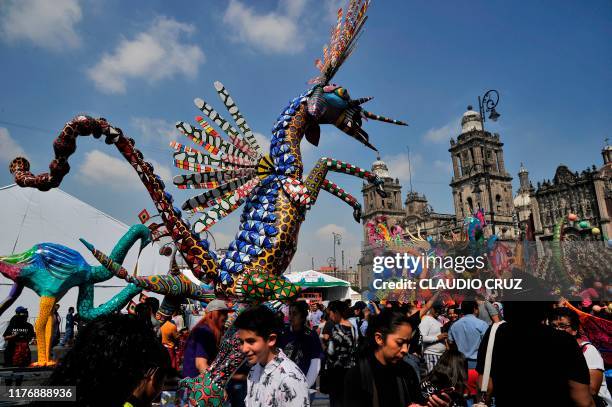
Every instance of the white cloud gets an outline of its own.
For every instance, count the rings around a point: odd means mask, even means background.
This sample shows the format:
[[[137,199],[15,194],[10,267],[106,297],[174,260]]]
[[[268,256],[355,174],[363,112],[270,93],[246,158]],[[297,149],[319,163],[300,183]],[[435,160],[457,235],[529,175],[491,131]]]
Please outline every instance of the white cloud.
[[[344,236],[347,236],[347,230],[345,227],[334,224],[327,224],[327,225],[320,227],[316,232],[317,237],[321,239],[332,239],[332,232],[338,233]]]
[[[252,8],[237,0],[231,0],[223,18],[224,23],[231,28],[234,40],[248,45],[261,52],[272,54],[294,54],[303,50],[304,46],[302,31],[298,22],[304,11],[305,2],[303,0],[297,1],[283,1],[278,11],[274,11],[264,14],[259,14]]]
[[[21,40],[29,41],[40,47],[57,51],[69,48],[76,48],[81,44],[81,40],[75,30],[75,25],[82,20],[82,12],[78,0],[3,0],[0,21],[0,33],[6,42],[15,42]]]
[[[79,169],[79,181],[86,184],[95,185],[104,184],[116,189],[132,189],[138,185],[142,185],[140,180],[134,169],[128,163],[122,159],[111,156],[99,150],[93,150],[85,154],[85,160]],[[161,177],[166,184],[171,183],[172,175],[169,168],[160,164],[153,160],[147,160],[153,165],[155,173]]]
[[[251,47],[255,51],[270,54],[295,54],[300,52],[304,49],[308,39],[319,42],[321,46],[328,40],[328,34],[337,21],[337,10],[346,5],[346,0],[278,0],[276,9],[268,12],[259,12],[249,4],[257,4],[261,2],[250,2],[238,0],[231,0],[223,16],[223,23],[229,28],[233,40]]]
[[[270,148],[270,138],[260,133],[256,132],[253,133],[253,134],[257,142],[260,146],[266,155],[267,153],[268,155]]]
[[[87,75],[92,79],[99,90],[105,93],[125,93],[128,79],[141,78],[151,83],[178,75],[183,75],[193,79],[197,74],[199,65],[206,60],[203,51],[196,45],[181,42],[182,35],[190,35],[196,30],[193,25],[181,23],[175,20],[164,17],[157,17],[147,31],[139,33],[131,40],[123,39],[112,53],[105,53],[97,64],[87,70]]]
[[[25,156],[25,152],[21,146],[10,136],[8,129],[4,128],[0,128],[0,162],[10,162],[15,158],[19,156]]]
[[[424,137],[424,140],[436,143],[448,143],[451,137],[457,136],[459,131],[458,125],[459,121],[457,120],[453,120],[445,125],[441,127],[428,130]]]
[[[346,1],[344,0],[326,0],[324,9],[326,17],[325,18],[328,22],[336,24],[337,20],[337,12],[339,8],[345,9]]]
[[[448,161],[436,160],[433,162],[434,168],[438,170],[446,175],[450,175],[452,170],[452,163]]]
[[[168,147],[170,141],[177,139],[179,134],[175,126],[175,124],[163,119],[144,117],[131,117],[131,125],[137,130],[144,140],[150,140],[160,144],[165,147]]]
[[[214,237],[214,241],[216,244],[216,250],[223,249],[227,249],[230,242],[234,239],[234,235],[229,235],[231,234],[216,231],[215,228],[210,228],[209,233]],[[208,238],[209,242],[213,244],[213,239]]]
[[[401,153],[396,155],[386,156],[381,159],[387,164],[391,178],[398,178],[403,181],[408,181],[410,177],[410,173],[412,172],[413,181],[416,173],[423,163],[423,157],[419,154],[410,152],[410,165],[409,162],[407,153]]]

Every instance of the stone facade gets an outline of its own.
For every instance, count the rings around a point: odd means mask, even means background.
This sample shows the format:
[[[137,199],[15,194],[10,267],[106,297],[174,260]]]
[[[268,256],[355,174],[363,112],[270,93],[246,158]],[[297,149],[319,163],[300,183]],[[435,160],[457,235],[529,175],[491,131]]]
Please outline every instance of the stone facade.
[[[435,212],[424,195],[416,192],[409,192],[406,197],[405,204],[405,216],[402,222],[402,226],[416,235],[416,232],[420,232],[421,237],[425,238],[430,236],[435,240],[440,241],[444,237],[450,238],[450,231],[455,230],[460,228],[455,215],[439,213]]]
[[[585,239],[599,239],[603,236],[612,237],[612,146],[606,146],[602,151],[604,165],[599,169],[594,165],[580,173],[571,171],[567,166],[562,165],[558,167],[552,180],[546,180],[537,183],[537,189],[532,187],[529,191],[529,209],[533,217],[533,224],[536,240],[552,240],[553,228],[555,223],[560,217],[565,217],[570,213],[576,214],[580,220],[589,222],[589,228],[571,227],[568,231],[574,238]],[[593,227],[598,228],[603,235],[591,233]]]
[[[462,117],[462,131],[457,140],[451,139],[450,148],[453,170],[451,185],[455,214],[436,213],[423,195],[411,190],[407,195],[403,205],[401,199],[401,186],[398,179],[392,177],[385,163],[378,158],[372,165],[372,171],[384,179],[384,189],[388,195],[387,199],[380,197],[372,185],[364,184],[362,190],[364,201],[363,219],[364,229],[361,258],[358,269],[361,276],[362,287],[367,287],[372,278],[372,266],[375,249],[369,245],[366,225],[370,220],[382,215],[387,216],[387,226],[391,228],[396,225],[402,226],[406,240],[408,231],[415,235],[419,230],[421,238],[432,237],[435,241],[450,237],[450,231],[461,231],[464,218],[481,208],[485,209],[487,222],[491,220],[488,190],[491,191],[497,235],[503,239],[514,239],[517,230],[512,195],[512,178],[505,168],[503,150],[503,145],[498,134],[492,134],[483,130],[480,115],[469,107]],[[485,233],[491,234],[491,227],[485,227]],[[473,192],[476,185],[481,189],[480,193]]]
[[[373,185],[364,183],[362,191],[364,206],[362,216],[363,226],[362,254],[358,266],[358,271],[362,288],[367,288],[372,280],[372,268],[375,248],[369,245],[366,223],[380,216],[385,216],[387,225],[390,229],[397,224],[405,231],[409,230],[415,235],[419,229],[422,237],[431,236],[437,239],[443,236],[450,237],[449,232],[459,227],[453,214],[442,214],[434,212],[424,195],[413,192],[408,192],[404,204],[402,204],[402,187],[397,178],[393,178],[389,172],[386,164],[378,158],[372,165],[372,171],[384,180],[383,190],[387,193],[387,197],[383,198],[377,193]]]

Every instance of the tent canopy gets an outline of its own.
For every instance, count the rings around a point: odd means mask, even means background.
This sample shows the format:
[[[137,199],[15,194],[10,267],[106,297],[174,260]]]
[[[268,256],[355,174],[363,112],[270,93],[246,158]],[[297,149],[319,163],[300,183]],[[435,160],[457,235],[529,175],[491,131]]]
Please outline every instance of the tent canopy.
[[[3,209],[0,213],[0,224],[2,228],[0,235],[0,255],[8,255],[22,252],[41,242],[51,242],[64,245],[80,252],[89,264],[98,266],[97,260],[79,242],[79,237],[83,237],[91,242],[100,250],[108,254],[127,230],[128,226],[103,212],[57,188],[46,192],[42,192],[32,188],[22,188],[15,185],[0,188],[0,200]],[[139,275],[167,274],[169,259],[159,255],[159,247],[148,245],[138,257],[139,244],[135,243],[123,263],[127,270],[132,271],[138,262]],[[31,319],[39,314],[39,297],[27,287],[12,307],[0,317],[0,321],[7,321],[13,316],[15,307],[22,306],[28,308]],[[126,281],[116,278],[95,285],[94,305],[97,306],[107,301],[126,285]],[[69,306],[76,306],[78,288],[72,288],[60,301],[60,315],[64,316]],[[7,297],[13,282],[0,275],[0,300]]]
[[[307,270],[305,271],[283,274],[291,282],[302,287],[348,287],[350,286],[349,282],[344,280],[327,275],[314,270]]]

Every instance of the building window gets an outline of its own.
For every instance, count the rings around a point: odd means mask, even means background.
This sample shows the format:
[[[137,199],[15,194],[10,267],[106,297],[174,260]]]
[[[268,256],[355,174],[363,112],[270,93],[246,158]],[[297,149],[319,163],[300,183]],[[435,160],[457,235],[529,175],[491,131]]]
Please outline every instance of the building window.
[[[473,202],[471,197],[468,197],[467,200],[467,202],[470,213],[474,213],[474,211]]]
[[[502,209],[501,197],[498,193],[495,198],[496,202],[496,212],[499,213],[500,213]]]

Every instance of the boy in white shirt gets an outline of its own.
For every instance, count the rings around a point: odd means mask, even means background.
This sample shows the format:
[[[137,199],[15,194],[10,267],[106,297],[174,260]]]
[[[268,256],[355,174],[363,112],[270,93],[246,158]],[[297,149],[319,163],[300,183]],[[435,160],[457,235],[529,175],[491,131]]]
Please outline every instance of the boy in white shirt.
[[[237,318],[235,323],[241,343],[241,349],[252,367],[247,378],[247,396],[245,400],[246,407],[310,407],[308,385],[306,379],[300,368],[285,355],[276,345],[277,337],[281,327],[281,323],[274,312],[265,306],[257,306],[242,312]]]

